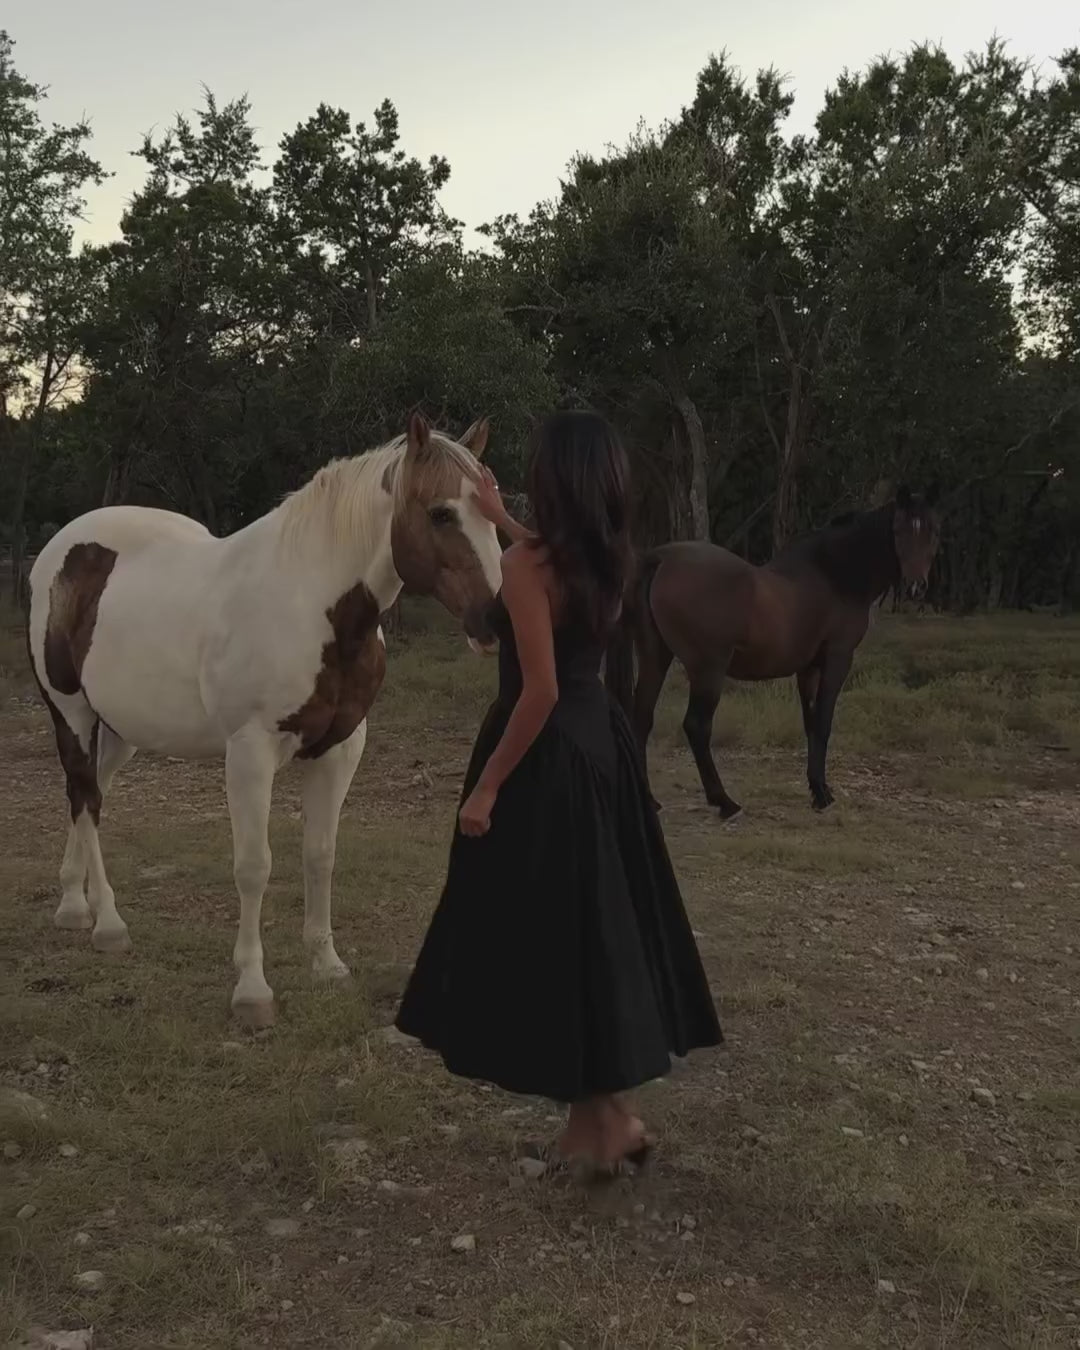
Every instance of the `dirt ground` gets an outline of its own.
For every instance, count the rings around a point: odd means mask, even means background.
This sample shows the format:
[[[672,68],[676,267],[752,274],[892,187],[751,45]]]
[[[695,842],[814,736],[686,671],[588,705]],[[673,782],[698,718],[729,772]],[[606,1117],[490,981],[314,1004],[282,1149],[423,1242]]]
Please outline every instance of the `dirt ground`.
[[[337,992],[311,989],[301,953],[298,782],[283,775],[272,821],[276,869],[264,911],[268,977],[280,1000],[277,1026],[253,1037],[228,1022],[235,914],[221,768],[139,757],[120,775],[105,808],[102,846],[135,951],[107,958],[51,924],[66,819],[50,730],[29,692],[13,640],[0,664],[0,846],[0,1335],[20,1344],[29,1327],[94,1327],[99,1350],[409,1347],[1025,1347],[1080,1346],[1080,624],[1049,620],[882,621],[868,640],[838,712],[830,774],[838,806],[817,817],[806,800],[795,698],[790,688],[742,691],[727,702],[717,734],[722,768],[746,812],[729,826],[704,807],[689,754],[677,739],[678,687],[669,695],[652,758],[665,827],[728,1039],[722,1052],[697,1055],[640,1095],[661,1147],[646,1174],[599,1189],[521,1171],[521,1146],[557,1131],[552,1107],[449,1078],[435,1059],[383,1035],[440,886],[458,783],[491,676],[441,632],[419,636],[392,653],[387,687],[341,824],[334,929],[355,979]]]

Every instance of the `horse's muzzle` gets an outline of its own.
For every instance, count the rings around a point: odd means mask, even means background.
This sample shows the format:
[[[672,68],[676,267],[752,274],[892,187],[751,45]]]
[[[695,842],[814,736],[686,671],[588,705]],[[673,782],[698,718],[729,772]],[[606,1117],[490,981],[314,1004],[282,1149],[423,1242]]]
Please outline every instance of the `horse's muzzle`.
[[[498,640],[488,617],[489,603],[470,606],[463,615],[463,625],[470,647],[479,654],[490,654],[497,649]]]

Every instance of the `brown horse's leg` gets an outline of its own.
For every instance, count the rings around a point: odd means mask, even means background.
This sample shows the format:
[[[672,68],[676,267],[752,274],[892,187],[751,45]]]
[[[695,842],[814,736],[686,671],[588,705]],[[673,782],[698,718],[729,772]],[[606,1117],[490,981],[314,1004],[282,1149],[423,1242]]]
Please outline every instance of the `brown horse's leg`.
[[[671,652],[650,620],[638,636],[638,677],[634,692],[632,723],[641,749],[642,762],[647,766],[647,743],[653,729],[656,705],[673,658]],[[653,794],[653,806],[659,810],[660,804]]]
[[[822,666],[812,713],[812,724],[808,740],[808,779],[813,806],[817,810],[825,810],[836,800],[827,783],[825,774],[826,756],[836,702],[851,667],[853,652],[849,650],[827,652]]]
[[[818,666],[814,665],[797,673],[797,684],[803,720],[804,731],[808,744],[813,730],[813,718],[815,702],[820,682],[820,670]]]
[[[683,727],[693,754],[708,804],[719,808],[722,819],[729,819],[738,814],[742,807],[726,793],[711,752],[711,739],[714,715],[720,698],[726,665],[718,671],[712,670],[706,675],[691,673],[690,678],[690,693]]]

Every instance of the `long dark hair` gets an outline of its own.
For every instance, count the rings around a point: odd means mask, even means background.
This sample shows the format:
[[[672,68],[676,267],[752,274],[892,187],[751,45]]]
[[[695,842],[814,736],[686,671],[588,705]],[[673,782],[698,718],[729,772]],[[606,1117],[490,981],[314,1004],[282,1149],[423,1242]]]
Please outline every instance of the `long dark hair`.
[[[528,482],[538,546],[545,546],[567,601],[567,617],[585,623],[595,636],[605,637],[618,616],[630,554],[628,508],[629,474],[626,454],[616,432],[601,415],[586,411],[560,411],[545,418],[534,436]]]

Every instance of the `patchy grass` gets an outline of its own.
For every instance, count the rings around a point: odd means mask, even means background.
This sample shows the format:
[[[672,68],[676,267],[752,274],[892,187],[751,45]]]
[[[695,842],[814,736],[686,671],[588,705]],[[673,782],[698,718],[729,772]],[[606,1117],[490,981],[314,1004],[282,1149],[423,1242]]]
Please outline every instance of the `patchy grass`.
[[[853,671],[838,706],[833,745],[840,751],[865,755],[909,751],[925,754],[933,764],[969,761],[973,754],[994,763],[1021,751],[1061,755],[1070,768],[1080,761],[1080,670],[1075,657],[1080,640],[1080,621],[1011,615],[969,619],[908,618],[879,615],[856,655]],[[801,721],[793,680],[764,685],[729,685],[716,717],[715,742],[725,748],[801,748],[803,744]],[[661,736],[672,743],[681,737],[685,682],[677,671],[668,682],[672,687],[658,720]]]
[[[881,620],[867,639],[839,708],[832,752],[836,810],[817,818],[806,804],[797,702],[788,685],[733,689],[718,717],[718,756],[746,814],[726,827],[704,808],[692,761],[678,739],[680,677],[671,678],[652,760],[666,831],[730,1041],[722,1054],[698,1056],[640,1094],[662,1144],[652,1173],[598,1192],[517,1175],[514,1148],[557,1128],[550,1107],[450,1079],[427,1055],[386,1043],[379,1030],[390,1017],[441,883],[457,783],[495,673],[428,611],[412,607],[408,641],[392,643],[390,674],[342,823],[334,927],[355,980],[335,993],[310,988],[300,946],[299,802],[295,776],[283,774],[273,820],[275,871],[264,911],[268,975],[279,996],[279,1024],[267,1035],[241,1036],[227,1018],[234,907],[220,767],[137,758],[119,777],[105,809],[104,854],[136,946],[130,958],[97,957],[84,936],[51,927],[65,819],[49,726],[29,697],[17,626],[0,623],[4,819],[0,831],[0,1084],[30,1092],[49,1109],[43,1121],[0,1110],[0,1202],[0,1340],[32,1324],[95,1325],[102,1350],[250,1350],[270,1346],[546,1347],[907,1346],[1041,1350],[1076,1345],[1080,1321],[1080,1072],[1079,626],[1052,619]],[[101,1290],[80,1290],[75,1276],[88,1268],[105,1272]],[[459,1233],[475,1234],[473,1255],[451,1251]]]

